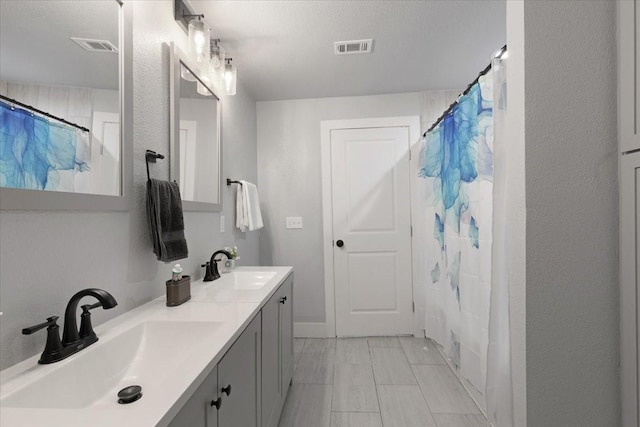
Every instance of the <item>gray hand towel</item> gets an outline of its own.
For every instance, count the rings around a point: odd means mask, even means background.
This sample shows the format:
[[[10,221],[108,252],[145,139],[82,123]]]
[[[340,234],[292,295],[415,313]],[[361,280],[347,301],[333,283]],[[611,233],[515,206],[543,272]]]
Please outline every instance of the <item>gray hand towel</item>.
[[[187,243],[184,234],[184,223],[180,192],[178,183],[153,179],[148,179],[147,184],[147,214],[153,245],[153,250],[158,260],[166,262],[187,258],[188,254]]]

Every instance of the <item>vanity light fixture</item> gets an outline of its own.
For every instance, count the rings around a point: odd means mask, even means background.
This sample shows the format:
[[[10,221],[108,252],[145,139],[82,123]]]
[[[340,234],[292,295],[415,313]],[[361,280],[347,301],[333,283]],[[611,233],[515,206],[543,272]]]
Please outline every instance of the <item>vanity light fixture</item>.
[[[235,65],[231,64],[232,58],[226,58],[225,60],[226,62],[224,66],[223,79],[226,94],[231,96],[236,95],[237,73],[237,69]]]
[[[212,39],[213,44],[211,47],[211,58],[210,63],[214,70],[219,70],[225,63],[225,50],[219,45],[220,39]]]
[[[196,61],[200,63],[208,62],[210,53],[210,29],[202,19],[205,15],[197,15],[197,17],[189,22],[188,28],[189,46],[189,52]]]

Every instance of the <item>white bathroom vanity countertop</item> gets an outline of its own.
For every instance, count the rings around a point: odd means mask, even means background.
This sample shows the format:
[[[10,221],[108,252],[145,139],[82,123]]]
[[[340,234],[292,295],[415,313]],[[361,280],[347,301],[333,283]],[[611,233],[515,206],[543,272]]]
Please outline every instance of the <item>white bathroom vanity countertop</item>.
[[[213,282],[198,281],[191,284],[191,300],[177,307],[167,307],[163,296],[123,314],[95,328],[100,341],[60,362],[47,365],[38,365],[39,354],[0,372],[0,423],[1,427],[24,426],[90,426],[95,427],[120,425],[129,426],[166,426],[224,355],[245,328],[292,271],[292,267],[241,267]],[[132,404],[117,404],[117,391],[131,385],[142,385],[142,398]]]

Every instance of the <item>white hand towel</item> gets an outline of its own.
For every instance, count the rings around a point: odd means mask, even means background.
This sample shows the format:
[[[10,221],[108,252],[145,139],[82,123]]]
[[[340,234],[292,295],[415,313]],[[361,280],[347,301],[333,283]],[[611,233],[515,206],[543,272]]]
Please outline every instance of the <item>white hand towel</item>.
[[[241,181],[243,189],[244,205],[244,213],[248,230],[251,231],[261,229],[263,226],[263,221],[261,213],[258,192],[255,184],[245,181]]]
[[[244,195],[245,191],[244,190],[243,185],[237,185],[236,208],[236,227],[242,231],[242,232],[246,232],[248,228],[248,224],[245,212]]]
[[[244,232],[256,230],[263,227],[263,222],[261,213],[257,188],[254,184],[246,181],[239,181],[242,183],[237,187],[236,210],[236,227]]]

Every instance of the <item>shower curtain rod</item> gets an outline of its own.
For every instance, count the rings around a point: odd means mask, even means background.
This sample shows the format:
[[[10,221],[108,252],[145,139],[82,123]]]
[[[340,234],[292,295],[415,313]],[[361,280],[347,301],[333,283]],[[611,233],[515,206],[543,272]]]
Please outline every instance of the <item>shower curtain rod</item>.
[[[463,96],[469,93],[470,89],[480,80],[478,79],[488,73],[492,66],[491,62],[487,67],[480,72],[473,82],[471,82],[463,92],[456,99],[443,113],[428,130],[424,132],[423,137],[424,137],[440,123],[452,110],[458,103],[458,100]],[[504,45],[495,55],[495,57],[500,58],[505,53],[507,49],[507,45]]]
[[[30,110],[39,114],[58,121],[81,130],[85,132],[90,132],[90,130],[86,128],[53,115],[26,104],[20,102],[11,98],[7,97],[3,95],[0,95],[0,99],[2,99],[11,103],[22,107]]]

